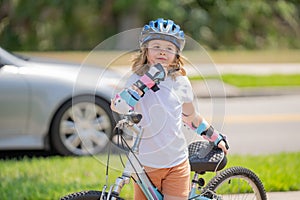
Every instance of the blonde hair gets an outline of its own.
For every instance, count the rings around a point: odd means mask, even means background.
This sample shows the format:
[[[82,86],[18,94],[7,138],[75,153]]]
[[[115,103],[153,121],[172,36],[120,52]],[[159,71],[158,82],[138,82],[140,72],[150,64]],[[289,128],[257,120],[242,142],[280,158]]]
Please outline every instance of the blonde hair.
[[[143,75],[148,71],[150,67],[148,64],[147,56],[148,52],[148,49],[146,44],[145,43],[133,58],[132,61],[132,71],[138,75],[142,76]],[[186,74],[186,72],[184,68],[183,67],[183,57],[179,54],[178,54],[175,59],[175,62],[170,64],[169,67],[170,68],[169,73],[168,75],[172,77],[172,79],[174,79],[178,76],[185,76]]]

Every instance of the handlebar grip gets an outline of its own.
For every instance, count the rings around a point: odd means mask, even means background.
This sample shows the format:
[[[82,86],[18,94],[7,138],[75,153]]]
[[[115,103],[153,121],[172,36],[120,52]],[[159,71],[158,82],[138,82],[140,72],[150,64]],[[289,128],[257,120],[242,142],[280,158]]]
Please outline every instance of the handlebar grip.
[[[142,114],[135,113],[133,114],[132,114],[129,116],[130,120],[131,121],[136,124],[140,122],[142,118]]]

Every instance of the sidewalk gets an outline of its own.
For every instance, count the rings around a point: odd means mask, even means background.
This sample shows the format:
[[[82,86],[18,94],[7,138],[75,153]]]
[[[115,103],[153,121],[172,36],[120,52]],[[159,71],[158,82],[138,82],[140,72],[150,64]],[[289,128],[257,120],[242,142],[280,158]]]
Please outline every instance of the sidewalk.
[[[219,80],[215,80],[211,79],[212,80],[198,81],[191,81],[191,82],[195,96],[199,97],[200,98],[212,98],[212,97],[216,98],[229,97],[227,98],[236,97],[247,97],[264,96],[268,96],[289,95],[300,94],[300,86],[286,87],[271,87],[249,88],[239,88],[232,85],[226,84]]]
[[[186,68],[188,76],[193,76],[197,75],[204,76],[210,75],[233,74],[244,74],[257,75],[280,74],[300,74],[300,63],[275,64],[269,63],[264,64],[232,64],[200,65],[196,67],[187,66]],[[218,80],[207,80],[205,81],[193,81],[192,83],[195,93],[197,97],[237,97],[261,96],[280,95],[285,95],[300,94],[300,87],[274,87],[252,88],[240,88],[230,85],[223,83]]]
[[[287,192],[273,192],[267,193],[267,196],[268,200],[296,200],[300,199],[300,191],[291,191]]]
[[[280,74],[300,74],[300,63],[284,63],[286,64],[279,63],[281,64],[273,63],[262,63],[240,64],[236,63],[234,64],[203,64],[195,65],[194,67],[190,66],[185,66],[185,68],[189,76],[194,75],[203,75],[203,76],[207,75],[230,74],[246,74],[257,75]]]

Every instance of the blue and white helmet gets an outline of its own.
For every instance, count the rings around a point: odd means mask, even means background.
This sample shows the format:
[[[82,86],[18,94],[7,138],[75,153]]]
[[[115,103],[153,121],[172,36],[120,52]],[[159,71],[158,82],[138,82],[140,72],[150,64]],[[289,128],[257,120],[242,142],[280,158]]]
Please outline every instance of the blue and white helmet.
[[[141,33],[139,41],[140,47],[145,43],[151,40],[159,39],[160,40],[164,40],[168,41],[172,43],[181,51],[183,50],[185,44],[185,40],[184,33],[180,28],[180,26],[176,24],[171,20],[165,20],[161,18],[158,19],[154,21],[150,21],[149,24],[145,25],[142,30]]]

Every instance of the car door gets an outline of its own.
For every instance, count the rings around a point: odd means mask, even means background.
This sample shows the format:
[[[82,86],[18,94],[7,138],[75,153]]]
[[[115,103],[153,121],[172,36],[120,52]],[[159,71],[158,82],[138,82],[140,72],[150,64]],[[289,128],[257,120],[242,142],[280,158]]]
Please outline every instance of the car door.
[[[25,134],[27,130],[29,114],[29,88],[27,83],[25,79],[19,73],[19,66],[1,64],[0,67],[0,138],[0,147],[2,142],[9,138],[14,137],[21,134]]]

